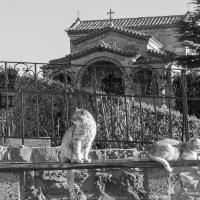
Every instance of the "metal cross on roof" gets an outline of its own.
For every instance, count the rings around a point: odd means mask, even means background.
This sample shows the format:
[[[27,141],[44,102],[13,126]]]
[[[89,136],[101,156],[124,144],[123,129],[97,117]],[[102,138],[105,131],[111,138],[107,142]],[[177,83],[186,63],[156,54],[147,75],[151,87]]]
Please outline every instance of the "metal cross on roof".
[[[106,14],[110,15],[110,22],[112,19],[112,15],[114,15],[114,12],[112,12],[111,8],[110,11]]]

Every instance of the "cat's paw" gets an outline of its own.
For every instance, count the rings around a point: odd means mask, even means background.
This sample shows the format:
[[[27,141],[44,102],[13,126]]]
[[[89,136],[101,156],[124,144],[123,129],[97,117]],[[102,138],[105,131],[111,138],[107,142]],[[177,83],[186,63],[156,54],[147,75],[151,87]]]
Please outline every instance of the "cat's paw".
[[[87,158],[89,159],[84,159],[84,163],[91,163],[91,159]]]
[[[83,160],[79,159],[81,160],[74,159],[70,162],[73,163],[83,163]]]

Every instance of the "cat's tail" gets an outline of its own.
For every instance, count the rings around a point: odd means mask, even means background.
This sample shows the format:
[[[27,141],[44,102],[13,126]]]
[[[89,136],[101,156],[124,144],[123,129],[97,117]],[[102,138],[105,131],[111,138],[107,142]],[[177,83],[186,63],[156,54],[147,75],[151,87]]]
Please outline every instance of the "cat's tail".
[[[159,157],[157,157],[149,153],[148,154],[148,158],[149,156],[150,160],[155,161],[163,165],[167,171],[171,172],[172,170],[172,169],[169,164],[167,160],[163,158]]]
[[[70,200],[71,200],[75,199],[75,195],[74,180],[74,170],[68,170],[67,173],[67,178],[68,188],[70,195]]]

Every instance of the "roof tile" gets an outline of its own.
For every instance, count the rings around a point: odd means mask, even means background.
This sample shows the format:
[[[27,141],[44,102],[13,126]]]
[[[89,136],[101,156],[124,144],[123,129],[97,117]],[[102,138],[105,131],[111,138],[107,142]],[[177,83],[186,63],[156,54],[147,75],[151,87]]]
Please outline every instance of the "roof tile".
[[[184,19],[186,15],[174,15],[170,16],[162,16],[148,17],[130,18],[112,19],[113,24],[116,26],[121,26],[126,28],[135,29],[155,28],[175,27],[179,21],[183,20]],[[82,21],[78,20],[78,26],[77,23],[72,24],[72,25],[69,29],[65,30],[69,33],[83,32],[87,32],[93,30],[99,29],[104,27],[109,26],[110,20],[94,20]]]
[[[94,31],[90,33],[89,33],[85,36],[80,37],[72,41],[73,44],[76,45],[81,43],[87,40],[95,37],[99,35],[103,35],[101,34],[106,33],[110,31],[117,32],[121,34],[127,35],[134,38],[141,40],[146,40],[147,42],[150,38],[154,38],[153,37],[147,34],[136,31],[130,29],[126,29],[122,27],[110,26],[102,28],[99,30]]]
[[[99,45],[92,47],[89,49],[66,55],[65,57],[53,60],[50,61],[50,64],[57,63],[65,62],[67,60],[75,60],[90,54],[94,52],[97,52],[106,51],[110,52],[127,57],[132,57],[136,55],[138,55],[138,53],[136,52],[132,52],[124,51],[118,48],[115,48],[111,46]]]

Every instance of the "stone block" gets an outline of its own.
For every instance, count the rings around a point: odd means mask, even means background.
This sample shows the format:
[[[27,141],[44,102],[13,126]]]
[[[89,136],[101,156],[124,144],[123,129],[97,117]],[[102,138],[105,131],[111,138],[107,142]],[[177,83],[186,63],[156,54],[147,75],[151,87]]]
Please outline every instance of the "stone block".
[[[40,147],[42,148],[33,148],[32,154],[33,158],[34,163],[35,162],[50,161],[59,161],[60,159],[60,151],[59,147],[48,147],[44,148]]]
[[[47,199],[43,193],[41,189],[42,188],[34,188],[36,189],[32,189],[31,194],[26,198],[29,200],[29,199],[32,200],[47,200]]]
[[[46,186],[47,194],[52,195],[65,195],[69,193],[68,190],[68,184],[65,182],[61,183],[54,183],[54,184],[49,186],[49,185]]]
[[[126,196],[128,200],[129,199],[144,199],[145,197],[146,192],[143,184],[144,180],[143,174],[135,172],[136,173],[131,173],[124,171],[122,175],[122,177],[120,185],[120,194],[125,194],[122,196]]]
[[[180,173],[180,178],[182,182],[183,190],[186,191],[192,191],[196,189],[197,187],[197,183],[198,185],[199,180],[194,180],[194,179],[191,174],[190,176],[188,173]]]
[[[121,61],[125,61],[125,57],[121,56],[119,56],[118,60]]]
[[[8,159],[8,153],[9,147],[0,146],[0,162],[5,161],[9,160]]]
[[[32,162],[32,148],[24,146],[20,146],[19,148],[17,147],[11,147],[8,152],[8,161],[19,162]]]
[[[154,200],[163,199],[161,200],[167,199],[165,200],[170,199],[170,176],[169,172],[168,172],[164,169],[160,169],[152,168],[154,169],[149,169],[147,170],[148,182],[148,189],[149,191],[148,196],[149,200]]]
[[[6,147],[0,146],[0,162],[5,162],[7,161],[12,162],[10,161],[15,162],[32,162],[32,148],[24,146],[16,147]]]
[[[20,174],[18,173],[11,173],[3,172],[5,173],[0,173],[0,199],[3,200],[19,200],[20,198],[20,192],[19,194],[20,188]]]

